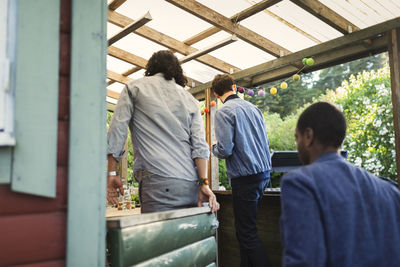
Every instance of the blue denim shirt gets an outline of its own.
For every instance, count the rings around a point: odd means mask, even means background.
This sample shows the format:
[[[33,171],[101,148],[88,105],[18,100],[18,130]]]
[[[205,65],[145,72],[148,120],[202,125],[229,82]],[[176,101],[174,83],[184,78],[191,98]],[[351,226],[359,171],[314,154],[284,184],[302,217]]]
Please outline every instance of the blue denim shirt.
[[[269,148],[269,142],[265,125],[264,118],[261,112],[257,107],[250,103],[237,97],[235,94],[227,98],[223,106],[215,112],[215,132],[217,144],[213,145],[212,151],[215,156],[219,158],[226,159],[226,163],[228,178],[233,179],[238,177],[247,176],[269,171],[271,170],[271,162]]]
[[[295,170],[283,176],[281,184],[281,202],[282,206],[281,223],[281,232],[284,249],[282,267],[300,266],[309,267],[332,266],[348,267],[375,266],[395,267],[400,266],[400,190],[390,183],[378,178],[355,166],[346,162],[341,156],[335,153],[328,153],[321,156],[311,164]]]

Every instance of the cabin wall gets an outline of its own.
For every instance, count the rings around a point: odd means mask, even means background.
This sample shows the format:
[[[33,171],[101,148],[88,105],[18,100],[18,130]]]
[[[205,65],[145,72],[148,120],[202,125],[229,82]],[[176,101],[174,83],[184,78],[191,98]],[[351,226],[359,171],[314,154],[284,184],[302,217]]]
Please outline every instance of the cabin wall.
[[[280,230],[279,223],[281,211],[280,194],[271,194],[269,195],[264,195],[260,202],[258,207],[257,222],[258,234],[264,245],[272,267],[277,267],[281,266],[282,260],[282,246],[280,238]],[[221,206],[217,216],[220,224],[217,232],[218,248],[218,266],[223,267],[233,267],[240,266],[240,255],[239,244],[236,238],[234,223],[233,206],[232,195],[229,193],[216,193],[217,198]]]
[[[61,0],[60,15],[60,48],[59,83],[58,90],[59,94],[57,148],[57,192],[55,198],[46,198],[12,191],[10,184],[0,184],[0,266],[18,265],[41,266],[64,266],[66,253],[66,217],[67,195],[69,119],[70,64],[71,18],[71,0]],[[47,164],[39,158],[33,159],[37,164]]]

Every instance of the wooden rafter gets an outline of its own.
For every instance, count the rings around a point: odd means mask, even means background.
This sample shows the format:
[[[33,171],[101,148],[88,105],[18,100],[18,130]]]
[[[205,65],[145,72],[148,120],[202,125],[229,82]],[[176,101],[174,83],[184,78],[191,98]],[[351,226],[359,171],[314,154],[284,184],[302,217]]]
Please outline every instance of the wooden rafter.
[[[131,64],[135,65],[135,67],[133,67],[123,73],[122,72],[122,76],[128,76],[141,69],[147,68],[146,67],[148,61],[145,59],[121,49],[113,46],[109,46],[111,47],[108,47],[108,53],[109,55],[117,58]],[[189,85],[195,84],[193,85],[197,86],[203,84],[202,83],[192,78],[188,77],[187,76],[188,82]],[[106,84],[109,85],[113,84],[116,80],[111,80]]]
[[[391,30],[388,35],[389,51],[389,59],[391,75],[391,90],[392,94],[393,114],[393,120],[395,135],[396,162],[397,170],[397,179],[400,189],[400,120],[399,116],[400,112],[400,26],[399,28]]]
[[[107,70],[107,78],[111,79],[111,80],[124,84],[126,84],[133,80],[130,78],[117,73],[110,70]]]
[[[285,55],[292,53],[285,48],[254,32],[247,28],[243,26],[239,26],[233,22],[228,18],[220,14],[196,1],[192,0],[165,0],[168,2],[198,17],[223,30],[236,35],[241,39],[262,50],[274,56],[279,57]]]
[[[264,9],[263,12],[267,14],[273,18],[286,25],[296,31],[313,41],[319,44],[320,43],[322,43],[322,41],[320,40],[308,33],[299,28],[295,25],[286,20],[272,12],[267,9]],[[247,2],[254,4],[256,4],[257,3],[253,0],[247,0]]]
[[[156,43],[178,52],[184,55],[188,55],[189,54],[197,51],[198,49],[187,45],[167,35],[161,33],[147,26],[143,26],[134,32],[137,34]],[[234,66],[212,56],[208,55],[204,55],[196,59],[198,61],[213,68],[223,72],[228,73],[232,70],[235,72],[241,70]],[[108,21],[120,27],[124,27],[129,24],[133,22],[133,20],[117,12],[109,10]]]
[[[230,17],[230,20],[235,23],[235,22],[239,22],[255,14],[264,10],[281,1],[283,0],[263,0],[262,2],[256,3],[250,7]],[[194,36],[189,38],[183,42],[186,43],[184,44],[190,45],[194,44],[220,31],[221,29],[217,27],[213,26]]]
[[[343,62],[349,61],[360,55],[364,56],[375,51],[381,52],[387,50],[387,42],[381,38],[371,41],[371,46],[364,46],[363,41],[378,37],[390,30],[400,27],[400,17],[387,21],[335,39],[326,42],[291,54],[241,71],[233,74],[234,80],[239,81],[249,77],[253,77],[252,81],[257,76],[257,83],[262,83],[266,81],[271,81],[281,77],[286,77],[295,70],[291,65],[285,74],[270,76],[269,78],[265,76],[261,78],[264,73],[273,71],[287,66],[293,63],[301,61],[302,58],[312,56],[316,58],[316,65],[311,69],[316,70],[319,63],[320,68],[324,67],[340,60]],[[211,82],[209,82],[189,90],[193,94],[200,94],[207,88],[211,86]],[[358,47],[352,52],[345,52],[348,46]],[[318,63],[320,57],[322,62]],[[339,53],[340,49],[343,53]]]
[[[227,45],[238,40],[236,36],[234,35],[214,44],[201,50],[199,50],[180,59],[179,60],[179,61],[181,64],[189,61],[196,58],[213,51],[219,48]]]
[[[109,46],[126,36],[130,33],[136,30],[141,27],[153,19],[148,11],[146,14],[137,20],[124,27],[124,28],[117,33],[115,35],[108,39],[108,44]]]
[[[125,0],[113,0],[108,6],[109,10],[115,10],[119,7],[124,3],[127,1]]]
[[[318,18],[337,30],[343,34],[347,34],[356,31],[360,30],[358,27],[331,9],[320,2],[316,0],[290,0],[295,4]]]
[[[110,46],[109,48],[108,46],[108,53],[109,55],[124,61],[128,63],[132,64],[141,68],[145,68],[147,63],[147,60],[141,57],[135,55],[126,51],[121,49],[114,46]]]

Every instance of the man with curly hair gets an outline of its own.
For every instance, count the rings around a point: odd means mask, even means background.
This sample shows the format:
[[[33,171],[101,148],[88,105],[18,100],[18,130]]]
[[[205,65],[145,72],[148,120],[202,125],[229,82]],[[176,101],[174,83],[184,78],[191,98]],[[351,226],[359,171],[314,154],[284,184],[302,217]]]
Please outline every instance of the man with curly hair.
[[[188,207],[201,206],[201,201],[208,201],[210,208],[214,212],[220,208],[215,196],[205,181],[207,177],[207,164],[209,156],[209,147],[205,140],[204,127],[197,100],[183,88],[187,82],[177,58],[169,51],[157,51],[149,60],[146,68],[145,77],[131,82],[125,86],[119,98],[110,126],[107,139],[108,143],[108,166],[107,199],[112,203],[117,204],[117,188],[123,193],[121,181],[119,176],[116,172],[118,162],[122,156],[128,128],[130,129],[134,151],[134,175],[139,183],[139,193],[142,213],[155,212]]]

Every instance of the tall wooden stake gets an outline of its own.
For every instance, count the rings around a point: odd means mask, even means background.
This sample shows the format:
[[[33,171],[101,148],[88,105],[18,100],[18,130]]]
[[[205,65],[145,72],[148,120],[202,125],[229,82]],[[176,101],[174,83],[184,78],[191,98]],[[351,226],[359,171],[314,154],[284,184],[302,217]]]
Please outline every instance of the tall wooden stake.
[[[393,102],[393,119],[395,134],[396,163],[397,165],[397,179],[400,189],[400,28],[397,28],[390,31],[388,35],[389,40],[388,43],[389,58],[391,78],[392,104]]]
[[[209,145],[210,149],[210,156],[208,166],[208,177],[211,190],[219,190],[219,176],[218,159],[211,153],[212,145],[215,140],[214,121],[214,117],[217,107],[217,106],[211,106],[211,101],[215,100],[215,96],[212,93],[210,88],[205,89],[205,107],[209,109],[209,111],[206,115],[206,140]]]

